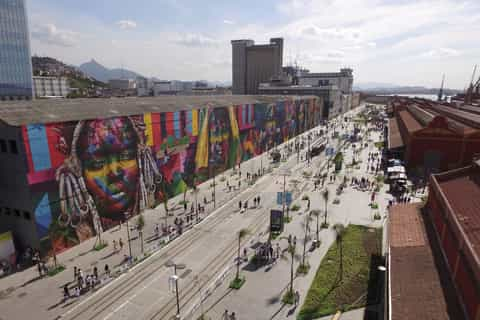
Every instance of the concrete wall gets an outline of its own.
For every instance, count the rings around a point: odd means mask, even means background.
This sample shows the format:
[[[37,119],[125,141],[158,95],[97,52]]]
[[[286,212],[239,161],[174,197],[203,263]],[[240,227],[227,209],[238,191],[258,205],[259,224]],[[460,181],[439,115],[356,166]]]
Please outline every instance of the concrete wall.
[[[125,212],[136,214],[182,192],[194,183],[200,183],[212,177],[214,169],[217,174],[257,155],[319,124],[321,117],[321,108],[316,97],[284,99],[271,104],[258,103],[213,108],[206,106],[191,110],[180,110],[173,112],[152,113],[87,120],[82,122],[74,121],[22,126],[21,131],[27,159],[19,163],[27,170],[28,185],[22,184],[22,191],[31,190],[30,202],[34,210],[38,237],[49,236],[48,230],[55,230],[53,243],[56,250],[60,251],[73,245],[72,238],[81,242],[95,235],[96,231],[93,219],[98,215],[104,231],[116,225],[125,218]]]
[[[17,248],[20,249],[30,246],[38,248],[39,244],[35,223],[33,207],[32,208],[31,197],[26,177],[27,169],[27,160],[20,128],[6,126],[0,123],[0,229],[0,233],[7,231],[12,231]],[[15,153],[11,145],[14,141],[17,148],[17,153]],[[6,147],[6,153],[1,150],[5,141]]]

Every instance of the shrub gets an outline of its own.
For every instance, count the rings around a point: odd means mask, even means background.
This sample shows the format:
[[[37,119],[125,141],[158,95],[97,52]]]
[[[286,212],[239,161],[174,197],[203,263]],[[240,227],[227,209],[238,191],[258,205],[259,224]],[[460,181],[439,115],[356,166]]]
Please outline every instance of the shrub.
[[[295,303],[295,295],[293,291],[288,290],[284,295],[282,298],[282,302],[285,304],[289,304],[291,305]]]
[[[329,227],[329,223],[322,222],[324,223],[321,224],[321,228],[324,229],[328,229]]]
[[[376,212],[374,215],[374,220],[381,220],[381,216],[379,212]]]
[[[108,246],[108,242],[103,241],[103,242],[100,243],[95,245],[94,248],[95,251],[99,251],[103,249]]]
[[[296,204],[295,204],[289,209],[292,211],[298,211],[300,209],[300,205]]]
[[[379,207],[377,203],[372,203],[371,206],[372,209],[378,209]]]
[[[302,198],[302,200],[306,200],[304,201],[309,200],[309,196],[308,195],[304,195]]]
[[[66,269],[65,266],[60,264],[61,265],[57,265],[57,267],[52,268],[48,270],[47,274],[49,275],[47,276],[53,276],[65,270]]]
[[[308,273],[310,268],[310,266],[307,262],[306,264],[300,264],[297,269],[297,274],[302,274],[304,275]]]
[[[242,287],[246,280],[245,277],[239,277],[241,278],[236,278],[231,281],[229,286],[230,288],[238,290],[239,289]]]

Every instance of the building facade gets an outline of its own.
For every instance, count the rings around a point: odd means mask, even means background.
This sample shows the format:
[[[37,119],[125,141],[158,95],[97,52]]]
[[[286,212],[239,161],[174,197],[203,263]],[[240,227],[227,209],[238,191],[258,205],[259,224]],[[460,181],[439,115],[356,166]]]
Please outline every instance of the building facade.
[[[424,211],[432,223],[436,239],[441,249],[441,257],[447,267],[450,278],[454,284],[457,294],[468,319],[480,319],[480,262],[479,251],[480,241],[478,235],[480,224],[478,219],[480,191],[480,163],[477,159],[470,166],[430,176],[428,200]]]
[[[283,38],[271,38],[269,44],[259,45],[255,45],[254,40],[232,40],[232,94],[258,94],[260,83],[268,81],[274,76],[278,76],[282,73],[283,55]]]
[[[68,83],[68,79],[64,77],[52,77],[38,76],[34,76],[33,79],[34,93],[36,98],[53,97],[66,97],[70,91],[69,85]]]
[[[0,105],[0,223],[1,227],[12,231],[17,242],[22,246],[40,247],[45,250],[53,243],[55,251],[61,251],[114,226],[124,219],[126,213],[134,215],[184,191],[195,183],[206,181],[214,172],[219,173],[255,156],[319,124],[321,115],[317,97],[269,96],[168,96],[147,98],[38,100],[33,103],[14,102]],[[9,112],[12,107],[18,108],[18,113]]]
[[[32,75],[32,68],[29,37],[29,32],[25,0],[0,0],[0,100],[4,100],[31,99],[33,94]]]
[[[353,79],[353,70],[349,68],[342,68],[339,72],[317,73],[304,72],[298,77],[300,85],[323,86],[333,85],[337,87],[343,94],[348,94],[352,93]]]
[[[428,176],[432,173],[436,173],[462,167],[467,165],[480,153],[480,115],[464,110],[459,109],[447,103],[439,103],[424,99],[396,97],[390,101],[389,106],[394,117],[389,121],[388,144],[388,151],[404,160],[409,171],[419,176]]]
[[[135,80],[131,79],[110,79],[108,82],[110,88],[113,89],[124,90],[135,89],[136,85]]]

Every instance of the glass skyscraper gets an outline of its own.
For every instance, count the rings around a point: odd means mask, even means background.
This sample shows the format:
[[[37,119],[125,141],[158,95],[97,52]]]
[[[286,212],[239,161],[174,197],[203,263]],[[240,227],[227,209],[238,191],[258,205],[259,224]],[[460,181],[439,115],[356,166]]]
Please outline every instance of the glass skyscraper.
[[[31,99],[32,95],[32,70],[28,26],[25,4],[25,0],[0,0],[0,100],[11,99]]]

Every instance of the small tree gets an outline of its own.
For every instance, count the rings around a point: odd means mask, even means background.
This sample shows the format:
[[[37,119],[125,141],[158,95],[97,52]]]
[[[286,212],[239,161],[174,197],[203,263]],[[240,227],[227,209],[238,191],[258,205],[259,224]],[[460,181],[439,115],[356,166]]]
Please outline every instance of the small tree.
[[[311,219],[310,215],[306,215],[305,218],[305,223],[304,234],[303,245],[302,264],[303,268],[306,268],[305,258],[306,256],[306,246],[309,239],[309,223]]]
[[[327,209],[329,197],[329,191],[330,190],[326,189],[322,192],[322,196],[324,200],[325,206],[324,215],[325,219],[324,221],[324,225],[327,225],[327,213],[328,215]]]
[[[140,214],[137,220],[137,222],[136,227],[139,233],[141,242],[141,251],[143,255],[144,253],[144,247],[143,234],[143,230],[145,226],[145,222],[144,218],[142,214]]]
[[[236,275],[235,279],[240,279],[240,272],[240,256],[241,240],[248,234],[248,230],[246,229],[241,229],[238,233],[238,241],[237,260],[237,266]]]
[[[340,275],[340,281],[342,281],[343,277],[343,238],[345,231],[345,227],[342,223],[338,223],[334,225],[333,229],[335,230],[336,234],[336,238],[337,246],[339,249],[339,253],[340,259],[339,263]]]

